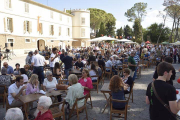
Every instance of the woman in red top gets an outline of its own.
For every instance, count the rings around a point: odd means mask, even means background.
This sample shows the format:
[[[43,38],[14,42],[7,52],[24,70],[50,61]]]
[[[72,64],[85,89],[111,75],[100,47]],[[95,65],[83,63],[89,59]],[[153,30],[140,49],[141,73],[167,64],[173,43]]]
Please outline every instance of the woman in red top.
[[[33,120],[54,120],[51,112],[49,109],[49,108],[52,104],[52,101],[50,97],[45,96],[41,96],[39,99],[38,103],[37,108],[39,111],[39,113],[38,113],[36,118]]]
[[[83,69],[82,73],[82,77],[81,80],[80,78],[78,82],[83,86],[84,86],[84,95],[88,94],[89,92],[93,87],[91,78],[90,78],[88,69]]]

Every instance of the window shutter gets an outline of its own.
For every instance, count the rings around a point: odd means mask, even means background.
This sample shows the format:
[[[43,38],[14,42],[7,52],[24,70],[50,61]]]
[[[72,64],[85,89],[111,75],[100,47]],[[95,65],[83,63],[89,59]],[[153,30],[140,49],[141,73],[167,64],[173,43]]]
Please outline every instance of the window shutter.
[[[52,35],[54,35],[54,26],[52,24]]]
[[[59,36],[61,36],[61,27],[59,27]]]
[[[11,34],[13,31],[13,18],[11,18]]]
[[[51,24],[49,27],[49,33],[51,36]]]
[[[32,23],[33,22],[29,21],[29,33],[33,32],[32,31]]]
[[[27,11],[29,14],[29,4],[27,4]]]
[[[26,21],[24,21],[24,35],[26,32]]]
[[[8,31],[7,30],[6,18],[4,18],[4,32]]]
[[[9,0],[9,8],[12,8],[11,0]]]
[[[41,22],[41,34],[43,34],[43,24]]]

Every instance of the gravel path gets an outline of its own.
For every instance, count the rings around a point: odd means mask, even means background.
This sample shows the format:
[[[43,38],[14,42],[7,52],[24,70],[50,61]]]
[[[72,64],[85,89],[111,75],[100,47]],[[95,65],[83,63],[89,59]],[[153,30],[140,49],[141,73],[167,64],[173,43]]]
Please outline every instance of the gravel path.
[[[145,102],[145,96],[147,85],[152,81],[152,77],[154,72],[155,67],[151,67],[151,68],[143,70],[141,78],[135,80],[134,93],[134,102],[129,101],[130,108],[128,110],[128,120],[149,120],[149,107]],[[87,105],[88,115],[89,120],[109,120],[110,118],[110,110],[108,106],[107,108],[103,114],[101,113],[103,108],[106,103],[106,101],[103,95],[100,91],[102,85],[99,85],[99,90],[98,95],[96,91],[93,91],[91,94],[93,104],[93,108],[91,110],[90,105]],[[180,76],[179,72],[177,71],[180,67],[180,64],[173,64],[177,72],[176,75],[176,80],[174,81],[174,85],[176,88],[180,88],[179,84],[176,81]],[[18,62],[20,63],[24,63],[25,56],[19,56],[21,57],[14,58],[13,61],[9,61],[9,64],[13,66],[14,64]],[[1,101],[0,110],[0,120],[2,120],[5,115],[5,108],[3,108],[2,103]],[[80,116],[80,120],[83,120],[85,117],[85,113],[81,113]],[[112,119],[115,120],[122,120],[124,119],[114,118]],[[72,117],[71,120],[75,120],[76,118],[77,117]],[[105,82],[109,82],[109,80],[105,80]]]

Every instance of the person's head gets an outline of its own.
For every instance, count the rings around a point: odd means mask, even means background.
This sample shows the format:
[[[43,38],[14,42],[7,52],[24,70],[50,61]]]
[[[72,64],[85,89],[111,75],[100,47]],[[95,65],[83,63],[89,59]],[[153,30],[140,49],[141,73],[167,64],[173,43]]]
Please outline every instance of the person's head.
[[[123,84],[121,83],[123,83],[121,78],[117,75],[114,75],[111,79],[110,81],[109,88],[112,92],[118,92],[118,90],[122,90]]]
[[[131,75],[130,74],[130,69],[126,68],[125,67],[123,74],[125,76]]]
[[[87,65],[90,65],[90,60],[87,60]]]
[[[26,70],[27,72],[30,68],[30,66],[28,65],[24,65],[25,72]]]
[[[79,64],[82,60],[81,58],[78,58],[78,59]]]
[[[90,77],[89,74],[89,73],[88,69],[84,68],[82,72],[82,76],[83,78]]]
[[[102,58],[101,54],[99,57],[100,61]]]
[[[65,50],[63,48],[62,50],[62,54],[64,54]]]
[[[39,53],[38,49],[37,51],[36,49],[34,52],[35,55]]]
[[[130,55],[132,57],[134,57],[135,56],[135,52],[133,50]]]
[[[49,82],[50,80],[50,83],[53,79],[53,76],[51,71],[47,71],[46,74],[46,76]]]
[[[158,76],[163,76],[166,80],[170,80],[171,74],[172,76],[172,70],[173,72],[174,68],[170,63],[164,62],[162,62],[158,64],[157,68],[157,72]]]
[[[12,108],[8,109],[5,116],[5,120],[24,120],[24,117],[22,112],[20,108]]]
[[[23,76],[17,76],[16,79],[16,85],[18,86],[22,86],[24,83]]]
[[[6,62],[4,62],[3,65],[5,68],[8,68],[8,63]]]
[[[93,56],[93,52],[90,52],[90,56]]]
[[[168,56],[164,58],[164,61],[169,63],[172,64],[173,62],[173,61],[172,57]]]
[[[85,57],[81,56],[81,60],[84,60],[84,58]]]
[[[26,70],[24,68],[20,68],[20,74],[26,74]]]
[[[68,52],[65,52],[64,55],[67,56],[68,56]]]
[[[110,57],[110,61],[114,60],[113,59],[113,57]]]
[[[60,70],[60,66],[59,62],[56,62],[54,66],[55,69],[59,68]]]
[[[52,105],[52,101],[50,97],[45,96],[41,96],[39,99],[37,106],[37,108],[39,111],[48,110],[51,105]]]
[[[78,78],[75,74],[71,74],[68,76],[69,84],[71,84],[72,85],[78,83]]]
[[[33,56],[33,52],[32,51],[27,54],[31,57]]]
[[[19,69],[20,67],[20,64],[18,63],[15,64],[16,69],[20,70]]]
[[[32,74],[30,80],[29,78],[29,83],[33,84],[34,85],[38,80],[38,75],[34,74]]]
[[[52,48],[52,51],[55,55],[57,53],[58,49],[56,48]]]
[[[7,68],[3,67],[1,71],[2,76],[3,75],[6,75],[7,73]]]

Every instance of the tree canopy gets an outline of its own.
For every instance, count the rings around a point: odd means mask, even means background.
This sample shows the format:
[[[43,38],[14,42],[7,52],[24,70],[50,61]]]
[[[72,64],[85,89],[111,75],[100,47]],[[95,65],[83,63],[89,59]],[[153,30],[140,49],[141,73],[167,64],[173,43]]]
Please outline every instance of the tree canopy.
[[[133,29],[134,27],[133,33],[134,31],[135,38],[135,42],[141,43],[142,42],[141,35],[142,37],[141,31],[142,27],[140,23],[140,20],[138,19],[137,18],[134,22]]]

